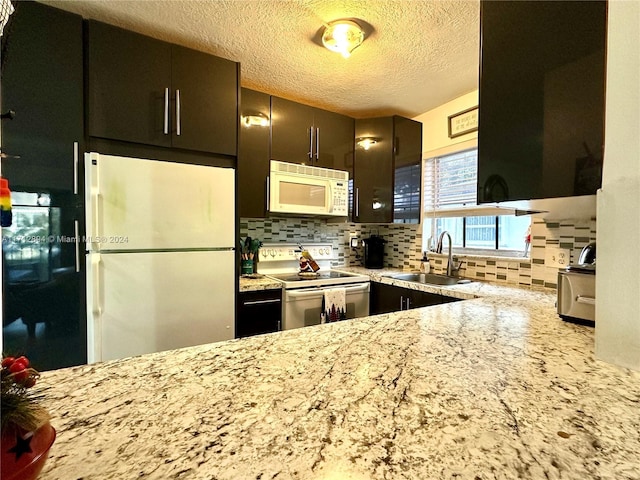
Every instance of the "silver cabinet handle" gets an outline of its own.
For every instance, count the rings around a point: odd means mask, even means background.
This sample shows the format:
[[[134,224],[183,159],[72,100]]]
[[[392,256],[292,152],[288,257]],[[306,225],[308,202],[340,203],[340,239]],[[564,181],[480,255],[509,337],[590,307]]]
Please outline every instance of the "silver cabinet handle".
[[[78,142],[73,142],[73,167],[74,171],[73,188],[73,193],[77,195],[78,193],[78,181],[79,167],[79,146]]]
[[[178,88],[176,91],[176,133],[179,137],[181,134],[181,110],[180,91]]]
[[[406,310],[409,310],[410,308],[410,300],[409,296],[406,300]]]
[[[400,298],[400,310],[402,311],[404,308],[404,298],[402,295]]]
[[[314,130],[313,126],[311,126],[309,132],[310,130],[310,149],[308,153],[309,157],[309,158],[313,163],[313,134]]]
[[[277,323],[277,331],[282,331],[282,329],[281,320],[278,320]]]
[[[319,135],[320,129],[318,128],[316,128],[316,151],[315,155],[316,157],[316,161],[319,162]]]
[[[79,229],[79,221],[74,219],[75,248],[75,269],[76,273],[80,273],[80,262]]]
[[[164,116],[163,133],[166,135],[170,134],[169,133],[169,87],[165,88],[164,101]]]
[[[246,306],[251,305],[272,304],[281,302],[281,299],[271,299],[267,300],[264,300],[248,301],[242,303]]]

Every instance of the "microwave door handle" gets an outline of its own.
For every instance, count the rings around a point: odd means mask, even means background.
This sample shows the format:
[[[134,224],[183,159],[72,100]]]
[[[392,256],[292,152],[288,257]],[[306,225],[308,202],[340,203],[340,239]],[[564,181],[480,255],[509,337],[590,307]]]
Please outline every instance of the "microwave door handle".
[[[332,185],[330,182],[328,185],[329,202],[328,203],[328,213],[332,213],[334,209],[334,194],[333,190]]]
[[[266,179],[266,201],[265,203],[267,212],[270,211],[270,176],[267,176]]]

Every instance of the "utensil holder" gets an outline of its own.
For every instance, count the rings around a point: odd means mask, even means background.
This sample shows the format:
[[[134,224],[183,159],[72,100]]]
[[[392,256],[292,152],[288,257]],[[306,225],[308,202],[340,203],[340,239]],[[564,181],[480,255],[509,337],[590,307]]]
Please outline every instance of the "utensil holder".
[[[242,259],[241,262],[241,274],[253,274],[254,272],[254,263],[252,259]]]

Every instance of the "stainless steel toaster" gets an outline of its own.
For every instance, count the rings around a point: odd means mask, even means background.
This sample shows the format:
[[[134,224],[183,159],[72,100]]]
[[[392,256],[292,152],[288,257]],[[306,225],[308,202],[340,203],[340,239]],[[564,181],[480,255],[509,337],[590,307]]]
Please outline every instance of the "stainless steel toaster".
[[[595,268],[591,270],[578,270],[569,268],[558,273],[557,308],[558,314],[565,320],[574,321],[572,320],[595,322],[595,304],[596,300],[595,289]]]

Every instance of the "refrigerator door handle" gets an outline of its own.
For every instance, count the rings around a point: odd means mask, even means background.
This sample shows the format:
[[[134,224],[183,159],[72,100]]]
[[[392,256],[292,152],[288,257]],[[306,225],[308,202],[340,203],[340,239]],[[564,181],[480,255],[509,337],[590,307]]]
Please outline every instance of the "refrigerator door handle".
[[[102,311],[101,307],[100,288],[100,265],[101,261],[100,254],[91,254],[91,267],[92,277],[91,281],[92,285],[92,300],[91,311],[93,314],[94,318],[98,319],[98,324]]]

